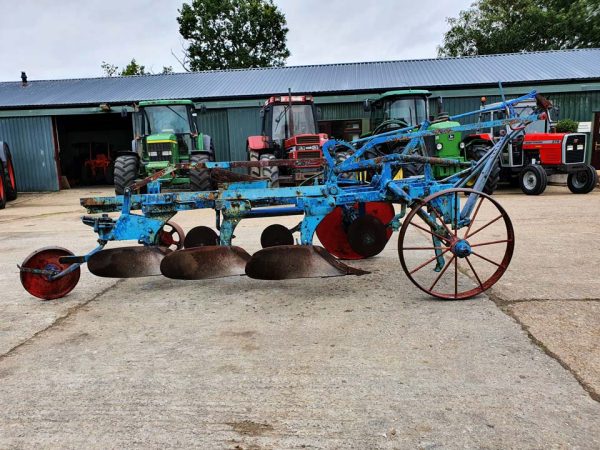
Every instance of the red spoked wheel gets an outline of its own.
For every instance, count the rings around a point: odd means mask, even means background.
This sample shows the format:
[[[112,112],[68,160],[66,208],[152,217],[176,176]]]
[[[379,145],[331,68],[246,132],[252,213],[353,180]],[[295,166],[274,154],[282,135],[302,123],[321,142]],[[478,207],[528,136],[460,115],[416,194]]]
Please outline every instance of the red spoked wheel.
[[[400,230],[398,249],[401,265],[409,279],[423,291],[437,298],[457,300],[471,298],[487,290],[499,280],[507,269],[513,254],[515,241],[513,226],[506,212],[498,202],[486,194],[466,188],[456,188],[438,192],[418,202],[406,217]],[[459,219],[471,195],[475,199],[469,219]]]
[[[7,198],[7,194],[6,183],[4,175],[4,169],[1,159],[0,161],[0,209],[4,209],[8,200]]]
[[[349,231],[352,221],[347,211],[345,214],[343,207],[338,206],[321,221],[316,230],[317,237],[328,252],[341,259],[350,260],[362,259],[373,256],[381,251],[391,236],[394,231],[390,228],[385,228],[381,236],[374,236],[384,246],[378,245],[381,250],[375,252],[362,250],[361,245],[353,245],[349,237]],[[367,228],[373,228],[380,224],[385,227],[393,218],[395,214],[394,208],[392,204],[387,202],[369,202],[361,204],[357,203],[351,207],[354,211],[350,211],[358,218],[366,216],[372,216],[371,222],[376,222],[375,224],[365,221],[365,223],[361,224],[359,233],[363,234]]]
[[[176,223],[171,221],[167,221],[159,231],[157,234],[157,245],[168,248],[172,250],[178,250],[184,247],[185,234],[184,230]]]
[[[26,258],[21,266],[21,270],[20,277],[23,287],[32,295],[43,300],[50,300],[60,298],[65,296],[74,289],[80,278],[80,269],[79,267],[62,277],[57,279],[51,280],[49,274],[37,273],[32,272],[31,270],[38,270],[56,273],[60,272],[68,268],[72,264],[59,262],[59,258],[66,256],[73,256],[73,253],[66,249],[59,247],[45,247],[32,253]]]

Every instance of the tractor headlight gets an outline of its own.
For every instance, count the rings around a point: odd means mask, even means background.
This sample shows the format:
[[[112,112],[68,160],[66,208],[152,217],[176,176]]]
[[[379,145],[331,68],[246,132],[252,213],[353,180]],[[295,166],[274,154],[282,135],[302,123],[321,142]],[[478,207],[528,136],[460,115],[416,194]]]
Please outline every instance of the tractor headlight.
[[[163,151],[162,154],[164,156],[171,156],[172,152],[170,151]]]
[[[443,144],[439,143],[437,144],[436,145],[436,149],[438,150],[442,150],[443,146]]]
[[[459,145],[460,150],[461,149],[464,149],[465,147],[464,141],[463,143],[462,141]]]
[[[158,156],[157,152],[149,152],[149,156],[154,157]]]

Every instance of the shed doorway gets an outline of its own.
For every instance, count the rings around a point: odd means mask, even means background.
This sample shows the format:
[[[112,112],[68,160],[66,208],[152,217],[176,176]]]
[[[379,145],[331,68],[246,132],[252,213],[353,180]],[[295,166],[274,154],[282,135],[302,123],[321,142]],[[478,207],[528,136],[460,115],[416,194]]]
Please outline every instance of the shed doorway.
[[[591,148],[592,152],[591,159],[591,164],[598,170],[600,170],[600,112],[596,112],[594,115],[594,120],[592,126],[592,143]]]
[[[116,156],[116,152],[130,149],[133,136],[132,118],[130,113],[105,113],[103,114],[73,115],[55,116],[55,125],[59,164],[61,176],[66,178],[70,187],[97,185],[113,185],[113,176],[114,160]]]

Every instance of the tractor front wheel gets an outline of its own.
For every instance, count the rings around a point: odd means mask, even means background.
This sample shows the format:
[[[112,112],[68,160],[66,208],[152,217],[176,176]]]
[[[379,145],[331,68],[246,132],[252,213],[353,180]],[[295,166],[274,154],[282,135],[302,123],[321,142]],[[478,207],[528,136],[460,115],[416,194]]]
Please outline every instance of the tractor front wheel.
[[[587,164],[583,170],[569,174],[567,178],[567,186],[572,193],[579,194],[586,194],[592,191],[598,183],[598,176],[595,168]]]
[[[114,169],[114,179],[115,193],[118,195],[123,195],[126,188],[133,184],[135,181],[138,173],[139,163],[137,155],[124,155],[118,157],[115,162]]]
[[[483,192],[491,196],[496,189],[497,189],[500,178],[500,174],[501,168],[499,160],[496,160],[493,165],[487,180],[483,188]],[[468,152],[468,158],[471,160],[479,161],[488,151],[490,147],[483,145],[473,145]]]
[[[279,167],[275,166],[260,167],[260,177],[268,178],[270,181],[270,187],[274,188],[279,186]],[[267,160],[272,160],[276,159],[275,155],[268,153],[260,155],[260,161]]]
[[[190,187],[192,191],[208,191],[212,189],[212,185],[210,177],[210,170],[203,168],[190,169]],[[190,163],[194,164],[197,163],[203,163],[210,162],[211,158],[209,154],[205,153],[192,154],[190,158]]]
[[[521,190],[527,195],[540,195],[547,188],[548,178],[544,168],[539,165],[528,165],[523,168],[519,176]]]

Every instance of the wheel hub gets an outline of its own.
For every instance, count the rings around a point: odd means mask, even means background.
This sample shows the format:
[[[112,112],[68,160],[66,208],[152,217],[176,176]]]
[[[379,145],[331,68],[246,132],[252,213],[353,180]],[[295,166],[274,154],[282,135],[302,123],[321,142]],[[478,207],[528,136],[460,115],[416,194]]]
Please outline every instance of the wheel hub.
[[[471,247],[467,241],[463,239],[460,239],[452,244],[451,250],[453,254],[460,258],[464,258],[469,256],[473,253]]]

